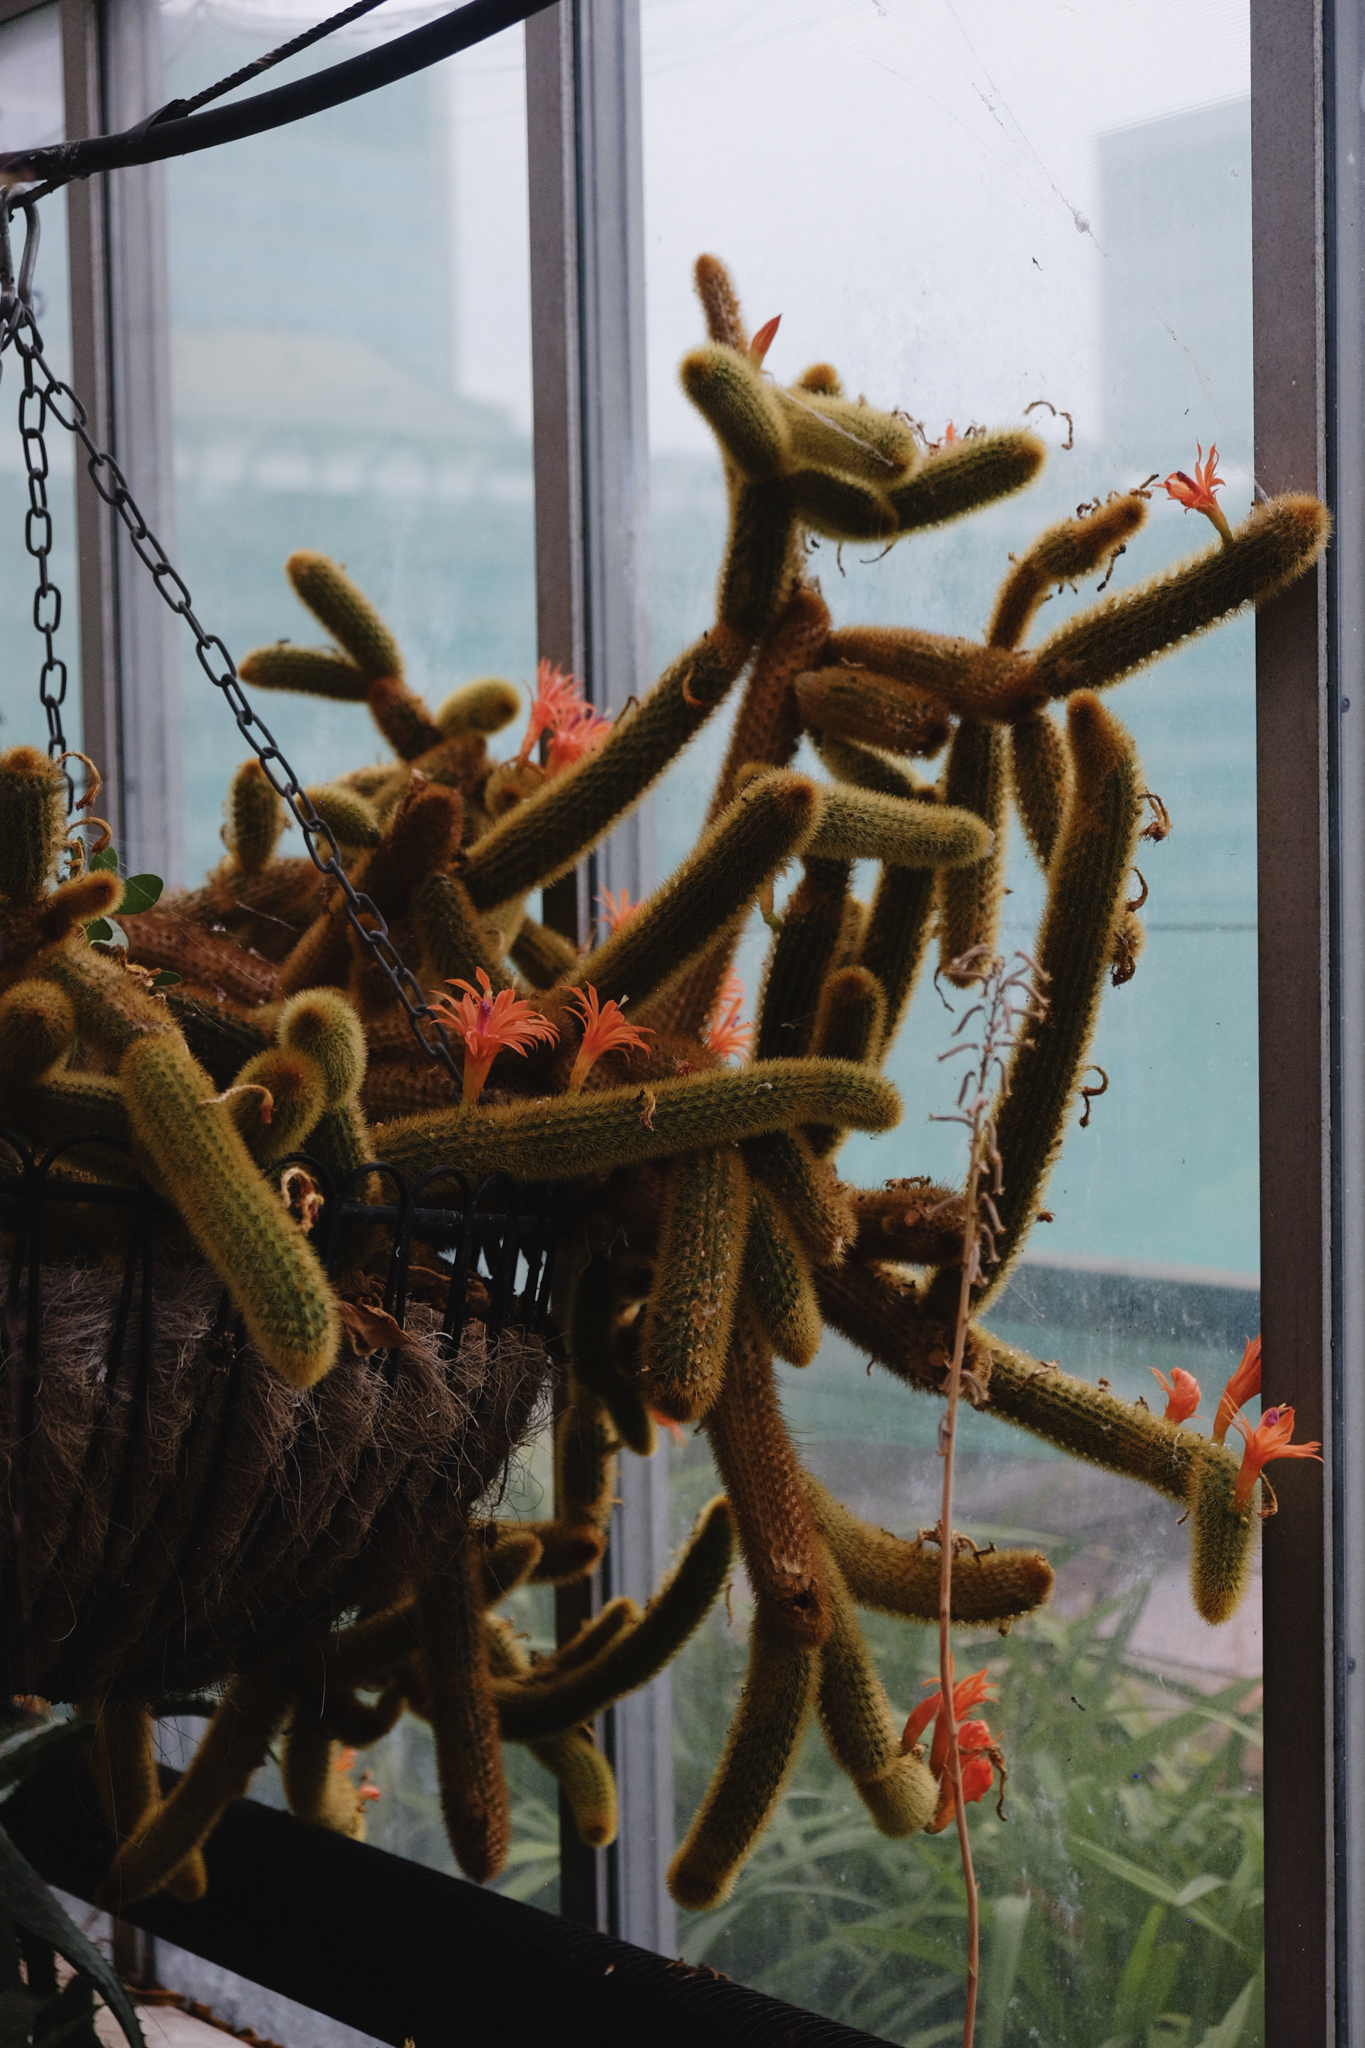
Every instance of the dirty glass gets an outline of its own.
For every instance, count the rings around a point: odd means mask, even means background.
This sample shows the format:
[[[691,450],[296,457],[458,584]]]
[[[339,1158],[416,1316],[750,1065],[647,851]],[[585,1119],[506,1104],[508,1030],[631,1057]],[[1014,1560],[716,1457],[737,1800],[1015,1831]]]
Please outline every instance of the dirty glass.
[[[0,745],[31,744],[47,747],[47,720],[38,695],[44,644],[33,627],[37,564],[23,547],[30,491],[16,423],[23,378],[17,356],[8,352],[0,379],[0,628],[7,652],[0,688]],[[0,151],[48,144],[64,139],[62,60],[58,8],[54,3],[0,26]],[[61,715],[69,746],[79,746],[81,733],[80,670],[73,459],[69,436],[49,419],[47,433],[50,474],[46,486],[53,530],[49,577],[63,594],[56,652],[67,664],[68,688]],[[34,306],[50,365],[61,380],[70,376],[70,315],[66,198],[58,193],[42,207],[42,245]],[[22,247],[23,224],[16,223],[16,235]]]
[[[929,0],[642,0],[655,646],[660,664],[709,623],[726,507],[715,445],[679,387],[677,360],[704,335],[690,268],[703,249],[731,264],[750,327],[783,316],[765,366],[786,383],[812,361],[833,361],[851,394],[911,415],[926,441],[1028,418],[1050,445],[1044,475],[1020,497],[889,550],[822,543],[809,562],[836,617],[981,636],[1007,562],[1048,523],[1216,450],[1232,517],[1253,499],[1248,9],[1237,0],[1142,0],[1124,9]],[[1260,2042],[1260,1584],[1232,1622],[1213,1630],[1194,1614],[1178,1507],[1130,1482],[1072,1462],[985,1414],[967,1414],[960,1437],[956,1526],[979,1543],[1039,1543],[1058,1571],[1050,1608],[959,1653],[959,1670],[989,1664],[1010,1773],[1005,1822],[986,1803],[971,1812],[984,1912],[981,2043]],[[1245,619],[1201,639],[1112,693],[1175,829],[1141,853],[1146,941],[1134,979],[1106,993],[1094,1054],[1108,1087],[1072,1125],[1026,1254],[987,1320],[998,1335],[1126,1398],[1165,1402],[1151,1371],[1191,1370],[1203,1388],[1202,1427],[1259,1316],[1253,634]],[[884,1842],[813,1731],[775,1821],[721,1909],[678,1918],[685,1957],[901,2044],[949,2041],[961,2030],[966,1907],[954,1835]],[[805,1372],[779,1367],[788,1422],[811,1469],[869,1521],[910,1536],[938,1519],[937,1408],[831,1335]],[[955,1020],[925,971],[890,1065],[905,1107],[896,1132],[846,1144],[839,1171],[865,1186],[917,1173],[962,1184],[963,1132],[927,1119],[952,1107],[953,1080],[939,1062]],[[740,1581],[674,1670],[677,1830],[681,1838],[713,1769],[745,1667],[748,1603]],[[726,741],[722,728],[705,732],[662,789],[655,814],[661,873],[689,847]],[[1211,542],[1206,526],[1156,490],[1147,524],[1113,572],[1116,590]],[[893,1705],[904,1715],[938,1664],[931,1630],[866,1617]],[[668,1449],[676,1541],[718,1484],[702,1437]],[[1001,944],[1030,947],[1043,897],[1037,865],[1015,835]],[[740,957],[752,1016],[767,933],[755,922]],[[1094,596],[1094,581],[1048,602],[1039,635]]]
[[[167,165],[166,182],[175,469],[175,553],[202,618],[236,654],[282,638],[318,646],[327,636],[291,593],[283,563],[295,548],[317,548],[342,563],[384,614],[404,653],[408,679],[433,707],[462,682],[493,673],[528,682],[536,667],[524,36],[518,27],[451,61],[298,125]],[[189,94],[247,62],[317,14],[280,5],[168,3],[161,14],[165,98]],[[363,1759],[382,1796],[369,1809],[368,1840],[451,1871],[428,1728],[410,1715]],[[186,861],[191,880],[218,862],[227,780],[245,750],[187,646],[182,649]],[[364,707],[272,694],[260,710],[306,785],[390,754]],[[499,1888],[553,1909],[559,1893],[555,1783],[522,1749],[508,1749],[516,1843]],[[371,29],[359,24],[274,72],[273,85],[415,24],[411,10]],[[540,1513],[546,1483],[537,1455],[509,1480],[510,1512]],[[511,1607],[533,1643],[552,1645],[551,1596],[518,1594]],[[254,1796],[279,1799],[278,1779],[262,1772]]]

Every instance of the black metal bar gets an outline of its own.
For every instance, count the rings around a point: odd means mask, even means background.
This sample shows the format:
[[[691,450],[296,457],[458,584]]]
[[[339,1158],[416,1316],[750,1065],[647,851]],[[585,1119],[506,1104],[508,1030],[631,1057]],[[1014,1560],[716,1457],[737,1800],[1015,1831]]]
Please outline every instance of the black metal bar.
[[[35,150],[0,153],[0,172],[59,185],[100,172],[160,161],[251,136],[341,104],[424,69],[542,11],[553,0],[471,0],[469,4],[388,43],[298,81],[223,107],[185,118],[153,118],[118,135],[90,137]]]
[[[482,2041],[581,2038],[607,2048],[698,2048],[876,2048],[876,2038],[575,1924],[246,1800],[231,1806],[207,1843],[208,1893],[198,1905],[161,1897],[118,1909],[121,1919],[398,2048],[410,2037],[426,2048]],[[47,1881],[88,1900],[108,1866],[113,1845],[83,1764],[62,1760],[37,1772],[0,1811],[6,1827]]]

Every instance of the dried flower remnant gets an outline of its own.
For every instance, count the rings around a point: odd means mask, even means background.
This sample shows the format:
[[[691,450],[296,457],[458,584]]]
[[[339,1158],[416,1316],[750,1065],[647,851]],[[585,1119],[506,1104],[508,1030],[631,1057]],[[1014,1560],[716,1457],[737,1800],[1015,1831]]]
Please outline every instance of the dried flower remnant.
[[[1265,1466],[1277,1460],[1292,1458],[1312,1458],[1320,1462],[1321,1441],[1299,1444],[1291,1443],[1294,1424],[1294,1408],[1286,1407],[1268,1409],[1254,1430],[1238,1415],[1233,1418],[1233,1425],[1245,1439],[1246,1447],[1233,1495],[1234,1509],[1240,1510],[1245,1507]],[[1274,1513],[1273,1505],[1262,1513]]]
[[[1215,474],[1217,461],[1217,444],[1211,444],[1209,458],[1202,464],[1197,460],[1193,478],[1183,471],[1176,471],[1164,480],[1164,487],[1169,497],[1183,505],[1186,511],[1193,509],[1207,517],[1218,532],[1225,546],[1232,545],[1232,533],[1225,515],[1217,502],[1215,491],[1226,486],[1225,480]],[[1197,444],[1198,454],[1202,459],[1202,444]]]
[[[727,976],[716,1002],[706,1017],[702,1041],[720,1059],[748,1057],[752,1042],[752,1026],[741,1022],[739,1016],[745,994],[743,981],[737,973],[732,971]]]
[[[1197,1378],[1185,1370],[1175,1366],[1169,1378],[1156,1367],[1149,1368],[1168,1396],[1164,1419],[1178,1426],[1192,1417],[1198,1410],[1202,1396]]]
[[[1213,1431],[1213,1442],[1223,1443],[1228,1429],[1246,1402],[1261,1393],[1261,1340],[1259,1335],[1249,1339],[1238,1367],[1226,1384],[1217,1409]]]
[[[452,978],[451,985],[466,991],[458,1000],[441,996],[431,1007],[441,1022],[453,1026],[463,1038],[465,1048],[462,1106],[476,1104],[495,1058],[502,1050],[514,1050],[524,1054],[538,1044],[556,1042],[559,1034],[556,1027],[510,990],[500,990],[495,998],[485,969],[477,968],[478,989],[463,979]]]
[[[646,1040],[654,1035],[649,1027],[636,1028],[626,1020],[620,1005],[613,998],[600,1005],[597,990],[590,984],[569,990],[569,997],[581,1007],[584,1026],[584,1035],[567,1083],[568,1092],[573,1093],[580,1089],[597,1060],[614,1050],[649,1051]]]

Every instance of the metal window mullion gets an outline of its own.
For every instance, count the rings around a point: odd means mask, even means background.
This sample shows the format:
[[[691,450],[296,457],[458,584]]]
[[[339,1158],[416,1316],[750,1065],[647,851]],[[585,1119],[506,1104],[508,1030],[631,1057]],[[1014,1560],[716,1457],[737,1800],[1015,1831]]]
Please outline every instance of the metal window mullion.
[[[1256,622],[1262,1304],[1266,1400],[1296,1407],[1296,1437],[1323,1439],[1328,1466],[1285,1490],[1293,1509],[1266,1523],[1264,1546],[1265,1754],[1266,1894],[1266,2041],[1326,2043],[1334,2039],[1335,1964],[1331,1771],[1333,1739],[1331,1406],[1333,1229],[1330,973],[1329,711],[1326,656],[1326,575],[1321,570],[1260,610]],[[1263,490],[1325,492],[1323,113],[1320,0],[1252,0],[1253,321],[1256,478]]]
[[[593,703],[615,712],[649,683],[647,420],[645,404],[643,182],[640,113],[638,0],[563,0],[526,25],[535,452],[538,637],[540,654],[585,676]],[[608,1855],[584,1849],[564,1819],[561,1825],[561,1909],[662,1953],[675,1951],[676,1918],[663,1881],[673,1842],[671,1692],[667,1673],[613,1710],[603,1731],[617,1772],[621,1817],[619,1841]],[[562,1588],[556,1619],[563,1635],[608,1594],[648,1599],[668,1563],[667,1453],[661,1448],[650,1461],[623,1458],[609,1564],[595,1588]],[[654,879],[648,806],[627,821],[546,907],[560,927],[585,940],[597,882],[644,895]]]
[[[91,182],[90,222],[81,229],[86,273],[73,297],[79,390],[95,392],[100,443],[114,454],[149,524],[167,549],[174,553],[174,490],[164,165],[129,168]],[[80,523],[83,631],[92,635],[83,659],[83,701],[95,710],[107,760],[118,762],[120,848],[134,869],[149,869],[176,883],[183,880],[183,780],[176,622],[123,533],[83,478]],[[105,0],[99,12],[99,92],[94,126],[104,132],[127,128],[164,102],[158,0]]]

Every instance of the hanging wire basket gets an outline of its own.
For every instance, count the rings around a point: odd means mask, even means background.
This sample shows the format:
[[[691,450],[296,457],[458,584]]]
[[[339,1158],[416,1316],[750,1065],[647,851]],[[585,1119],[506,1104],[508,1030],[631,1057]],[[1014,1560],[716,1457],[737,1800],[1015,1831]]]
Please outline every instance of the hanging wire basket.
[[[340,1362],[306,1392],[287,1386],[250,1345],[230,1294],[200,1257],[183,1221],[106,1138],[71,1139],[40,1153],[22,1136],[0,1130],[0,1227],[10,1250],[0,1329],[0,1653],[9,1689],[72,1700],[118,1687],[145,1699],[191,1690],[262,1662],[305,1632],[398,1598],[420,1559],[466,1525],[530,1429],[549,1376],[548,1298],[559,1210],[554,1186],[517,1187],[499,1175],[471,1185],[455,1166],[434,1168],[411,1188],[392,1166],[367,1162],[337,1187],[321,1163],[301,1153],[273,1167],[284,1199],[302,1189],[300,1214],[336,1289],[346,1341]],[[39,688],[51,757],[64,763],[66,667],[54,647],[62,600],[49,575],[46,424],[49,413],[84,446],[91,483],[116,514],[165,603],[192,629],[199,662],[301,830],[313,865],[338,890],[351,930],[383,976],[418,1045],[457,1089],[462,1074],[445,1030],[393,943],[381,911],[350,881],[334,838],[243,691],[228,649],[197,620],[188,590],[143,517],[116,462],[93,441],[81,401],[48,367],[31,305],[39,221],[32,197],[0,195],[0,353],[13,346],[23,366],[19,429],[31,501],[24,539],[38,567],[33,617],[45,651]],[[28,233],[17,279],[9,234],[11,209],[24,211]]]

